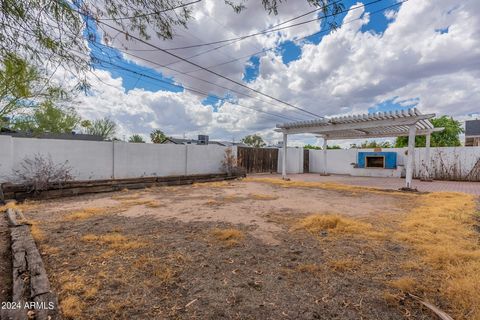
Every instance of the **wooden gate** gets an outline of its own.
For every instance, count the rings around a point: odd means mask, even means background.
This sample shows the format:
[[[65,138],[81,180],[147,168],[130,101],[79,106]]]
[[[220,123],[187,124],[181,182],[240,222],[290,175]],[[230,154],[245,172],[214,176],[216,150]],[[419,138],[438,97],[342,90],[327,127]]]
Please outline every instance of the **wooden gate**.
[[[304,158],[303,165],[303,173],[308,173],[309,171],[309,149],[304,149],[304,155],[303,160]]]
[[[247,173],[276,173],[278,165],[278,149],[274,148],[260,148],[242,147],[238,147],[238,166],[244,168]]]

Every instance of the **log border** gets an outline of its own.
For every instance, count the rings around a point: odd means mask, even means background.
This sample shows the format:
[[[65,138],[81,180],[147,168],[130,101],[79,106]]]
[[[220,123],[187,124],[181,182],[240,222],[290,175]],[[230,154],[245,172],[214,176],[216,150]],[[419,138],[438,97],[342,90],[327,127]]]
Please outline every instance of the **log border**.
[[[125,189],[139,189],[156,186],[179,185],[183,185],[196,183],[229,180],[245,177],[245,173],[241,172],[237,174],[212,174],[190,175],[159,177],[145,177],[122,179],[75,181],[70,181],[59,184],[53,184],[49,185],[48,189],[40,192],[31,192],[31,186],[23,184],[2,183],[0,187],[3,191],[4,200],[16,200],[21,201],[29,198],[36,199],[47,199],[74,196],[91,193],[98,193],[118,191]]]
[[[0,319],[17,320],[31,319],[40,320],[53,320],[58,318],[58,300],[56,294],[52,292],[44,264],[38,249],[30,231],[30,225],[26,223],[22,212],[18,209],[8,208],[5,214],[9,225],[11,239],[13,279],[12,302],[19,303],[19,308],[8,310],[1,310]],[[30,308],[24,308],[25,304],[29,304]],[[40,308],[36,308],[35,304],[42,306]]]

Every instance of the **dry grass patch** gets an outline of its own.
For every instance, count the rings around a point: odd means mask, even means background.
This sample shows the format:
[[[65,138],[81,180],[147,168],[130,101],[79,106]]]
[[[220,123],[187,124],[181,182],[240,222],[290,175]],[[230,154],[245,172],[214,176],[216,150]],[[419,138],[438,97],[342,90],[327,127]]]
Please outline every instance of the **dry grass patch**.
[[[192,187],[195,188],[221,188],[230,187],[232,186],[229,182],[225,181],[216,181],[212,182],[207,182],[199,183],[201,182],[193,183]]]
[[[133,264],[136,268],[140,269],[145,272],[147,272],[154,278],[164,283],[170,282],[175,276],[175,271],[169,266],[163,263],[163,259],[158,258],[150,256],[140,256]]]
[[[282,179],[272,178],[248,177],[241,181],[250,182],[255,182],[272,184],[286,188],[316,188],[332,190],[350,192],[354,193],[362,191],[365,192],[396,194],[409,196],[413,196],[412,195],[394,191],[378,189],[370,187],[359,186],[349,185],[331,182],[300,181],[287,181]]]
[[[135,206],[142,206],[140,205],[146,206],[152,208],[156,208],[161,206],[161,205],[157,200],[147,199],[136,199],[132,200],[121,200],[122,206],[132,207]]]
[[[146,246],[147,244],[146,242],[134,240],[131,240],[127,237],[119,233],[108,233],[110,234],[100,235],[89,234],[82,236],[81,240],[87,242],[95,242],[104,245],[108,245],[112,249],[125,250],[129,250],[141,248]]]
[[[373,228],[370,224],[347,218],[337,214],[314,214],[302,219],[294,226],[294,229],[303,229],[313,234],[318,234],[324,231],[328,231],[329,233],[338,234],[369,235],[373,233]]]
[[[240,230],[231,228],[223,229],[215,228],[217,229],[212,230],[211,233],[212,237],[217,241],[227,246],[234,246],[239,244],[245,237],[244,233]]]
[[[84,304],[78,297],[74,296],[68,296],[63,299],[62,298],[60,302],[60,306],[63,316],[64,316],[68,319],[77,319],[81,317],[84,306]]]
[[[338,259],[332,260],[327,263],[329,267],[338,272],[349,272],[355,269],[361,265],[360,261],[354,259],[348,258],[344,258],[342,259]]]
[[[81,210],[77,210],[72,212],[66,216],[65,215],[64,221],[68,221],[85,220],[95,216],[108,214],[109,210],[106,208],[97,208],[91,207],[93,208],[86,208]]]
[[[44,255],[56,255],[60,253],[60,248],[47,245],[42,245],[40,249],[41,253]]]
[[[417,282],[414,278],[409,276],[404,276],[406,277],[399,278],[388,282],[389,286],[394,288],[400,290],[405,293],[410,293],[415,291]]]
[[[15,201],[11,201],[4,205],[0,205],[0,212],[6,211],[8,209],[16,209],[24,211],[28,211],[34,209],[38,207],[38,204],[34,201],[33,201],[26,200],[20,203],[19,203]]]
[[[278,199],[278,196],[276,196],[265,194],[260,194],[252,193],[248,196],[251,198],[255,200],[274,200]]]
[[[32,236],[36,242],[41,242],[45,240],[46,238],[44,231],[43,231],[39,225],[39,222],[35,220],[28,220],[28,222],[30,225],[30,231]]]
[[[434,273],[429,286],[433,289],[439,287],[439,293],[448,301],[456,319],[480,319],[480,252],[479,233],[474,228],[476,221],[476,198],[471,195],[456,193],[432,193],[420,196],[418,200],[419,205],[412,210],[401,225],[401,231],[396,234],[397,239],[407,243],[417,250],[424,263],[432,269]]]
[[[299,264],[296,268],[296,270],[303,273],[318,274],[321,270],[320,266],[317,265],[312,263],[309,263],[305,264]]]
[[[128,190],[126,191],[122,191],[124,194],[120,194],[114,195],[111,197],[111,199],[116,200],[133,200],[140,199],[141,197],[140,193],[136,192],[137,193],[128,194],[126,194],[124,193],[128,192]]]

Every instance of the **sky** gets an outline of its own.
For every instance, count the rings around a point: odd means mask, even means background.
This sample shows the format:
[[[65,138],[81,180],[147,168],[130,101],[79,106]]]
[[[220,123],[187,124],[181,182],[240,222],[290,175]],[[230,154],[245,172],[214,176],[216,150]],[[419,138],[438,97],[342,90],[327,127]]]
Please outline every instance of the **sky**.
[[[292,105],[324,117],[417,107],[424,113],[452,116],[461,121],[480,116],[480,0],[410,0],[405,2],[387,0],[343,1],[346,10],[336,18],[339,28],[331,32],[327,24],[316,21],[242,40],[226,46],[216,45],[170,51],[198,64],[256,90],[288,103],[284,104],[226,80],[132,39],[128,40],[112,31],[113,41],[108,44],[116,49],[90,44],[91,55],[109,60],[112,64],[97,62],[90,77],[92,89],[78,100],[77,110],[84,118],[93,119],[109,117],[119,123],[118,137],[122,139],[135,133],[147,136],[153,129],[160,129],[170,136],[193,138],[200,134],[208,134],[211,140],[238,141],[247,134],[258,133],[270,144],[281,140],[279,133],[274,132],[275,125],[286,121],[314,119],[312,115],[291,107]],[[176,28],[173,40],[163,40],[152,37],[149,42],[164,49],[181,47],[232,38],[257,32],[312,10],[306,0],[289,1],[280,5],[278,15],[268,15],[258,0],[246,0],[247,9],[237,14],[220,0],[204,0],[193,5],[193,17],[184,28]],[[319,141],[312,135],[297,135],[290,138],[291,145],[315,144]],[[312,13],[285,25],[315,19],[318,13]],[[331,143],[349,145],[349,141]]]

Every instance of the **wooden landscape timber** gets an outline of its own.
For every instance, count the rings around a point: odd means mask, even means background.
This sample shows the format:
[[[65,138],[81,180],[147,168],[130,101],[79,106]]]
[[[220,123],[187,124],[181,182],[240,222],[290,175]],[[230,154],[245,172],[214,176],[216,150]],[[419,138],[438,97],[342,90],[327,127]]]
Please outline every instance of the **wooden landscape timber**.
[[[51,184],[47,190],[36,192],[32,191],[31,185],[21,184],[4,183],[0,185],[3,192],[3,200],[23,200],[29,198],[46,199],[73,196],[90,193],[97,193],[119,191],[125,189],[139,189],[157,186],[178,185],[182,185],[191,184],[199,182],[210,182],[235,179],[246,175],[241,173],[236,175],[229,175],[225,173],[217,174],[188,175],[180,176],[154,177],[146,177],[123,179],[95,180],[81,181],[73,181]]]
[[[58,303],[56,295],[50,291],[50,285],[42,259],[31,233],[29,224],[25,222],[24,216],[20,210],[8,208],[6,214],[10,230],[11,238],[13,278],[12,302],[17,305],[9,310],[1,310],[0,319],[17,320],[29,319],[42,320],[53,320],[57,318]]]

